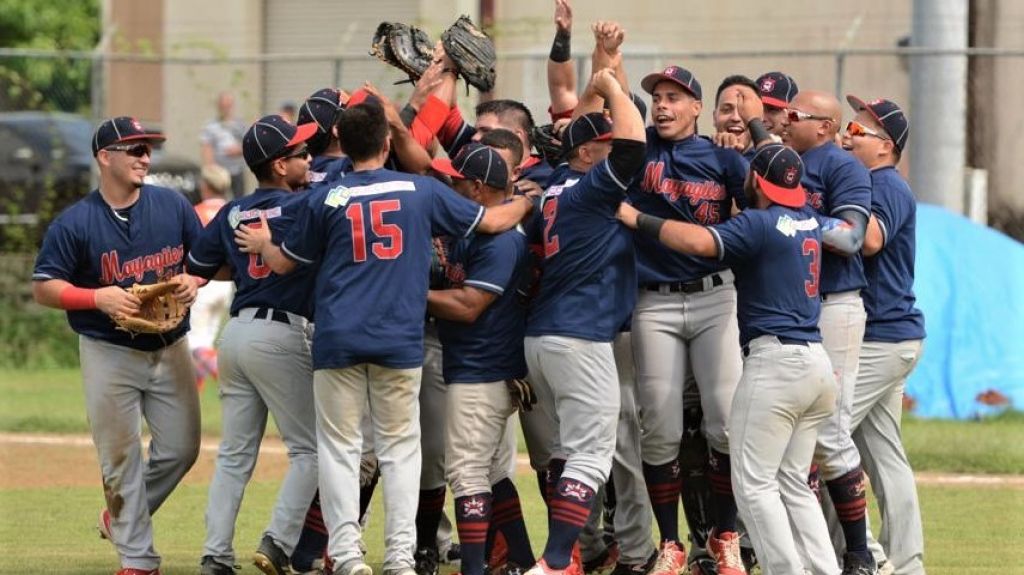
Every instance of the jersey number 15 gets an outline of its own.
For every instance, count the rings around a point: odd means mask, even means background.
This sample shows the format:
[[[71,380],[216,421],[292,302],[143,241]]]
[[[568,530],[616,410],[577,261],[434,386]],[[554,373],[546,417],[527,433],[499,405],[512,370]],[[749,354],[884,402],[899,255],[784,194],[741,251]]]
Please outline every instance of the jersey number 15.
[[[401,203],[399,199],[389,199],[387,200],[376,200],[368,202],[370,214],[370,224],[373,234],[381,240],[370,243],[370,250],[377,259],[390,260],[398,258],[403,253],[403,236],[402,229],[396,224],[389,224],[384,222],[384,214],[401,210]],[[346,208],[345,214],[351,224],[351,236],[353,252],[353,261],[358,263],[366,261],[368,253],[363,204],[359,203],[352,203]]]

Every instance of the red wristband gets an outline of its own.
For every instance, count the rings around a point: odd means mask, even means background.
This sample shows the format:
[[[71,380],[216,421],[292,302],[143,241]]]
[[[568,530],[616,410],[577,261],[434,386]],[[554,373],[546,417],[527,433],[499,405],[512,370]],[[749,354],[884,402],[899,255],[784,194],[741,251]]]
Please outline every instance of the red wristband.
[[[59,301],[61,309],[70,310],[88,310],[97,308],[96,299],[96,289],[80,288],[75,286],[69,285],[62,290],[59,295]]]

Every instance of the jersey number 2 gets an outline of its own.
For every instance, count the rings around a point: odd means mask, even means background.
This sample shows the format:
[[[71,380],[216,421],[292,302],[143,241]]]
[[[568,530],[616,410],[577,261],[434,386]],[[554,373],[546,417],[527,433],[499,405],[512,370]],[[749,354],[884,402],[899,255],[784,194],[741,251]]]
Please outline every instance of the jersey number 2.
[[[552,235],[550,232],[556,218],[558,197],[553,197],[544,202],[543,207],[544,229],[543,235],[544,243],[544,257],[548,258],[558,253],[560,248],[559,243],[559,238],[557,234]]]
[[[805,256],[810,256],[811,261],[808,265],[808,272],[811,278],[804,281],[805,294],[810,298],[818,297],[819,293],[820,255],[819,242],[813,238],[805,238],[802,243],[802,254]]]
[[[383,240],[372,243],[371,250],[375,258],[383,260],[397,259],[403,253],[403,236],[401,228],[397,225],[384,223],[383,218],[385,213],[401,210],[401,204],[399,199],[374,200],[368,203],[370,210],[371,228],[375,236]],[[358,263],[367,261],[367,244],[362,203],[353,203],[346,209],[345,214],[351,225],[353,253],[353,261]]]

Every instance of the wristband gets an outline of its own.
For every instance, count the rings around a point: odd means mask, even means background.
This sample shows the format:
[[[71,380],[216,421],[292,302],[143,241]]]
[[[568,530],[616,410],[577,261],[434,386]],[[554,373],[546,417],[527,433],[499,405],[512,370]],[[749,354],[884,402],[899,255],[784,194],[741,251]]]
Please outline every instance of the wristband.
[[[660,241],[660,231],[667,221],[665,219],[644,213],[640,213],[637,218],[637,230],[643,234],[649,237]]]
[[[72,285],[68,285],[59,293],[59,304],[62,309],[67,310],[89,310],[97,308],[96,299],[96,289],[80,288]]]
[[[763,121],[759,118],[752,118],[747,124],[751,137],[752,142],[755,147],[759,146],[767,141],[771,141],[771,135],[764,126]]]
[[[565,30],[558,30],[554,38],[549,57],[553,61],[557,63],[562,63],[570,60],[571,56],[571,35],[569,31]]]

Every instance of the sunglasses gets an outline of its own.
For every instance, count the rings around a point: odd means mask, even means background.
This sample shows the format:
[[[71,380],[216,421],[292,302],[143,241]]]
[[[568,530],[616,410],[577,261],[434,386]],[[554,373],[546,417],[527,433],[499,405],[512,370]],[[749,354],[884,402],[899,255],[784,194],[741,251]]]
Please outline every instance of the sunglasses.
[[[151,156],[152,152],[151,146],[147,144],[120,144],[106,147],[104,150],[109,151],[117,151],[124,152],[126,155],[137,158],[141,158],[148,155]]]
[[[846,127],[846,133],[851,136],[869,136],[884,140],[890,140],[891,138],[875,130],[869,128],[855,121],[850,121]]]
[[[304,158],[310,155],[308,149],[307,145],[302,145],[291,152],[287,154],[280,157],[280,159],[289,160],[295,158]]]
[[[789,122],[797,122],[805,120],[809,120],[832,121],[832,117],[809,114],[809,113],[794,109],[787,109],[787,115]]]

